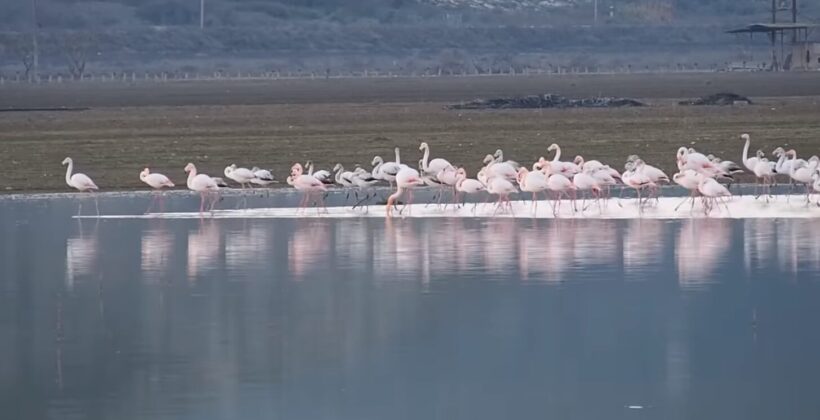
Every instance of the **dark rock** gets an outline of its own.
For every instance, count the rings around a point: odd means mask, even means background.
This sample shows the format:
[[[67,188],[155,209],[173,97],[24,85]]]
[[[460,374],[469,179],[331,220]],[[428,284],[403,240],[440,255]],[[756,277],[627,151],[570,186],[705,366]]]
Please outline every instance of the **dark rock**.
[[[747,97],[731,93],[726,92],[705,96],[700,98],[689,100],[680,101],[678,105],[734,105],[741,104],[745,105],[752,104],[752,101]]]
[[[569,99],[560,95],[552,94],[545,94],[543,95],[533,95],[518,97],[480,99],[460,104],[449,105],[447,109],[518,109],[561,108],[596,108],[619,107],[646,106],[639,101],[630,98],[608,97],[592,97],[577,99]]]

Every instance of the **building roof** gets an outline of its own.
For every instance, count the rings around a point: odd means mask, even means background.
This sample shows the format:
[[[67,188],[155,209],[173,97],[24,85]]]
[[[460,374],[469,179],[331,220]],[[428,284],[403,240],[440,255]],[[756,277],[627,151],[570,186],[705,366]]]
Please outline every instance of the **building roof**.
[[[797,30],[801,29],[806,30],[820,26],[820,25],[808,23],[758,23],[754,24],[751,24],[743,28],[736,29],[725,31],[728,33],[766,33],[787,30]]]

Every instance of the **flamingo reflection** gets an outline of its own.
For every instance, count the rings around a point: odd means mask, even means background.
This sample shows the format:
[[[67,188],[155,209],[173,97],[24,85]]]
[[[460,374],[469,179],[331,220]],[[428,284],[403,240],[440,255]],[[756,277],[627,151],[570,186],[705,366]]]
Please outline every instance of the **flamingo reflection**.
[[[703,219],[701,220],[687,220],[680,227],[678,234],[675,252],[679,286],[683,289],[700,289],[713,282],[715,277],[715,271],[719,263],[725,260],[726,254],[732,243],[731,238],[731,219]]]

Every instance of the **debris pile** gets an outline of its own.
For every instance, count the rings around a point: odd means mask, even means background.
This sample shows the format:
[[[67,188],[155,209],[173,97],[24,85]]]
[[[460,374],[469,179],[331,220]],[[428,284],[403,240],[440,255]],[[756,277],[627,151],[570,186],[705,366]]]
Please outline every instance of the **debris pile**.
[[[706,96],[700,98],[689,100],[680,101],[678,105],[748,105],[753,103],[749,98],[733,93],[724,92]]]
[[[623,107],[646,106],[641,102],[631,98],[609,97],[592,97],[577,99],[570,99],[560,95],[554,94],[546,94],[542,95],[533,95],[518,97],[479,99],[468,102],[448,106],[449,109],[515,109],[548,108],[596,108]]]

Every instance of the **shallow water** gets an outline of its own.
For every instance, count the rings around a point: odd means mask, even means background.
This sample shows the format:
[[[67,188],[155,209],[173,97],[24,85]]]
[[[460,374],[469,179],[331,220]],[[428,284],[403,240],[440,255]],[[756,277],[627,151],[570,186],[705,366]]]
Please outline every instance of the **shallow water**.
[[[477,219],[384,219],[75,220],[76,200],[64,197],[45,200],[0,200],[0,412],[3,418],[176,418],[205,419],[249,418],[376,419],[620,418],[723,419],[819,418],[816,395],[820,348],[820,240],[820,223],[815,219],[580,220]],[[136,214],[149,204],[145,196],[106,197],[100,204],[106,213]],[[190,211],[198,205],[196,197],[172,197],[166,204],[171,211]],[[278,205],[292,205],[296,196],[275,197]]]

